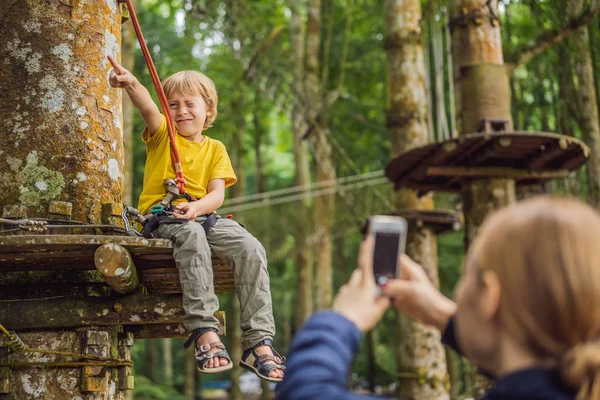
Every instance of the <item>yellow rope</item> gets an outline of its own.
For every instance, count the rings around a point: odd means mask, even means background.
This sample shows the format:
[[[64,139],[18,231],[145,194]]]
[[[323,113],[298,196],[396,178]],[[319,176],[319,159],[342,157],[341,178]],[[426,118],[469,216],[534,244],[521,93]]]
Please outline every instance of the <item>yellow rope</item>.
[[[10,332],[0,323],[0,331],[8,337],[8,346],[16,352],[20,351],[37,353],[47,355],[61,356],[96,361],[94,362],[20,362],[0,363],[0,367],[5,366],[19,367],[28,366],[48,366],[61,367],[84,366],[133,366],[133,361],[119,358],[112,358],[100,356],[58,351],[52,350],[34,349],[27,346],[18,336],[14,331]]]

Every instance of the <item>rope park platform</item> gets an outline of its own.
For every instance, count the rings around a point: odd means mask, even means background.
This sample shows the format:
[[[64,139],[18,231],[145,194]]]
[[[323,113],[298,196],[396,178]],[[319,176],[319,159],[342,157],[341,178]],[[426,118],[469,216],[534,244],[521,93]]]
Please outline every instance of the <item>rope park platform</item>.
[[[149,239],[127,236],[79,234],[28,234],[24,235],[0,235],[0,320],[6,328],[14,331],[74,328],[89,326],[122,325],[125,332],[132,332],[136,338],[173,337],[184,337],[188,334],[183,327],[183,310],[178,271],[172,255],[173,248],[171,241],[164,239]],[[214,287],[216,293],[224,293],[234,289],[233,269],[213,254]],[[225,317],[223,312],[217,312],[221,327],[221,334],[225,334]]]
[[[548,180],[564,178],[587,162],[591,151],[584,143],[573,137],[554,133],[517,131],[513,132],[498,131],[474,133],[413,149],[397,156],[386,167],[385,174],[395,185],[396,190],[405,187],[417,190],[420,195],[430,191],[453,192],[460,192],[464,180],[481,178],[486,179],[500,178],[513,179],[520,185],[538,184]]]

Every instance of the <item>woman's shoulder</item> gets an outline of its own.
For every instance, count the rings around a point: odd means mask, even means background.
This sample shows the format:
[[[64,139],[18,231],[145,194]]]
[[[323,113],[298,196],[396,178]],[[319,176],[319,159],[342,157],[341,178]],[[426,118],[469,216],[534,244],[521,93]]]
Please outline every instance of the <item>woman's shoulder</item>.
[[[499,379],[496,383],[481,400],[574,400],[576,396],[575,390],[565,384],[560,377],[559,373],[555,370],[544,368],[531,368],[512,373],[504,377]]]

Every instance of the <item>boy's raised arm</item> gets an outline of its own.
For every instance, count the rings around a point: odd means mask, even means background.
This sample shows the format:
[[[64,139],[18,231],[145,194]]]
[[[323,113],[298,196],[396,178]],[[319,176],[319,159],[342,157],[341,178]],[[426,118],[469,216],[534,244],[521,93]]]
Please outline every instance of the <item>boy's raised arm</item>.
[[[136,77],[129,71],[123,67],[110,56],[107,57],[113,68],[109,76],[109,83],[112,87],[125,89],[134,106],[139,110],[146,124],[151,136],[159,129],[162,122],[162,116],[159,109],[153,100],[149,92],[144,86],[140,84]]]

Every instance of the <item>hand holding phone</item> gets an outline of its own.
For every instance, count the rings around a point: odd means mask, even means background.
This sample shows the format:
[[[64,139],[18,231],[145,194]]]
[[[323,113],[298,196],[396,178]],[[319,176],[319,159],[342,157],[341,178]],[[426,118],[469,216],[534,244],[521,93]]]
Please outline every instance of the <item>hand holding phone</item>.
[[[375,242],[373,257],[373,264],[375,281],[377,285],[382,285],[386,283],[391,279],[398,279],[400,276],[400,271],[399,256],[405,252],[406,241],[408,224],[405,218],[397,216],[376,215],[369,218],[367,232],[374,238]]]
[[[369,235],[361,244],[357,263],[357,267],[354,271],[348,283],[342,286],[335,298],[332,309],[352,322],[363,332],[365,332],[373,328],[382,317],[385,311],[389,306],[391,302],[390,296],[381,296],[375,295],[378,289],[374,279],[372,263],[373,259],[374,241]]]

